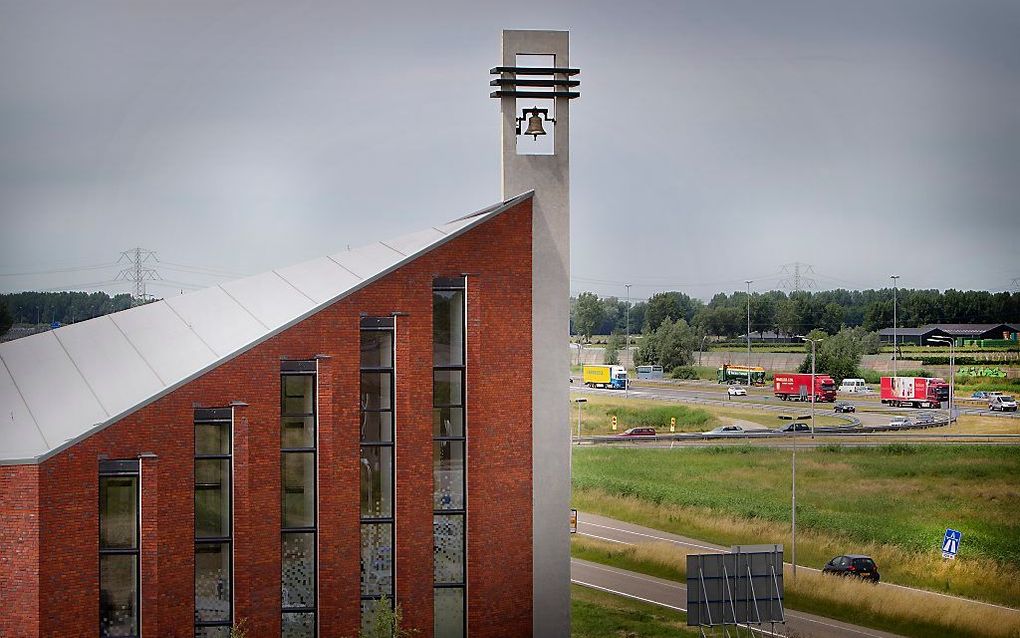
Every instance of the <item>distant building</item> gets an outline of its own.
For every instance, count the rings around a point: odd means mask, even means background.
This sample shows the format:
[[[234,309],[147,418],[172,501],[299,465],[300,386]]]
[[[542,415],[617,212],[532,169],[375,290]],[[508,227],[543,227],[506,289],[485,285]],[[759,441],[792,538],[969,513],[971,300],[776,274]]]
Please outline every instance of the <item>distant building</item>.
[[[1012,324],[999,323],[1001,324],[930,324],[916,328],[898,327],[895,331],[896,339],[900,344],[917,345],[927,345],[930,338],[934,336],[950,337],[956,339],[993,340],[1016,340],[1020,326]],[[891,344],[893,340],[894,331],[892,327],[879,330],[880,342]]]

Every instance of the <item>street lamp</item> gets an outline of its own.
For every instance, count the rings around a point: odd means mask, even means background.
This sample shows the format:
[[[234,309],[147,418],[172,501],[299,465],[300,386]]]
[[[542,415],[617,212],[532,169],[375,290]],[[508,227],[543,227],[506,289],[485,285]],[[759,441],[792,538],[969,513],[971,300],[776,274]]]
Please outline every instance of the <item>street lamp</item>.
[[[893,332],[893,377],[897,376],[897,306],[897,286],[900,275],[893,275],[889,277],[893,280],[894,290],[894,309]]]
[[[581,444],[580,443],[581,421],[581,410],[582,404],[587,402],[587,398],[578,398],[573,400],[578,406],[578,415],[577,438],[577,445]],[[572,481],[572,464],[573,446],[571,446],[568,471]]]
[[[630,355],[629,344],[629,322],[630,304],[630,292],[631,284],[624,284],[627,291],[626,327],[626,339],[625,356],[624,361],[626,361],[626,356]],[[625,383],[625,398],[629,398],[629,373]],[[624,367],[626,371],[628,368]]]
[[[793,577],[796,578],[796,442],[797,434],[796,427],[793,427],[792,477],[792,505],[791,510],[792,532],[792,553],[791,560]],[[815,429],[816,372],[815,365],[816,344],[821,342],[825,339],[811,339],[802,335],[796,335],[801,339],[812,344],[811,355],[811,426],[812,438],[814,438]]]
[[[947,426],[952,425],[954,394],[955,396],[955,373],[954,369],[955,357],[955,340],[949,337],[941,336],[929,337],[929,342],[946,343],[950,346],[950,365],[949,370],[950,382],[948,402],[948,407]]]
[[[750,334],[751,330],[750,311],[750,285],[754,280],[745,280],[747,287],[747,335],[746,333],[747,341],[747,369],[748,386],[751,386],[751,341]]]

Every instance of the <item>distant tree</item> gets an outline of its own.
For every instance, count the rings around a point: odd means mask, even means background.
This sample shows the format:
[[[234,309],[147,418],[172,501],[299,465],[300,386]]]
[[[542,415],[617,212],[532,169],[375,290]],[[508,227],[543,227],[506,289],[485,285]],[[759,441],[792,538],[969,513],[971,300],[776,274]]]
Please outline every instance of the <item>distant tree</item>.
[[[702,303],[685,294],[675,291],[655,293],[648,301],[645,316],[646,328],[650,331],[655,331],[666,317],[674,320],[683,319],[689,323]]]
[[[887,301],[884,300],[871,302],[865,309],[863,327],[869,331],[875,331],[892,326],[893,320],[893,303],[891,298]],[[904,325],[898,321],[898,325]]]
[[[662,365],[665,370],[672,370],[677,367],[690,365],[693,361],[692,352],[699,346],[700,336],[682,319],[674,321],[666,317],[655,331],[645,333],[641,340],[637,358],[639,364],[655,364]]]
[[[613,333],[608,340],[605,349],[605,363],[608,365],[620,365],[619,351],[624,345],[624,337],[618,333]]]
[[[839,331],[843,324],[845,313],[842,306],[834,302],[830,302],[825,305],[821,315],[818,327],[829,334],[835,334]]]
[[[582,336],[585,340],[590,342],[592,336],[600,325],[604,317],[605,311],[604,307],[598,296],[591,292],[583,292],[578,296],[575,309],[575,328],[578,334]]]
[[[14,322],[13,317],[8,310],[6,303],[0,303],[0,337],[10,329]]]
[[[844,328],[834,335],[829,335],[819,330],[814,330],[806,336],[813,339],[825,339],[816,346],[816,372],[820,374],[828,374],[838,383],[843,379],[859,376],[859,369],[862,355],[874,346],[875,335],[857,326],[857,328]],[[801,372],[811,372],[811,343],[805,343],[806,358],[799,368]]]
[[[776,318],[777,330],[782,334],[790,336],[798,333],[801,328],[801,322],[795,302],[785,298],[778,306]]]

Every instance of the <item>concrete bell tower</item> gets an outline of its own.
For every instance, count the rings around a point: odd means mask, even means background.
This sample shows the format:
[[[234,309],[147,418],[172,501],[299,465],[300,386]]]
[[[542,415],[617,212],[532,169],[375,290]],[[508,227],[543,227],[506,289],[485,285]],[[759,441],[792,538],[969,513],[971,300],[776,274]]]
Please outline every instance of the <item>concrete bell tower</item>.
[[[569,385],[569,263],[569,101],[578,96],[578,70],[569,66],[569,32],[561,31],[504,30],[502,36],[502,65],[491,70],[496,77],[489,83],[496,88],[490,96],[500,99],[502,120],[502,196],[504,200],[534,189],[532,237],[533,261],[532,288],[533,421],[532,428],[533,482],[533,633],[536,638],[564,638],[570,635],[570,600],[569,515],[570,490]]]

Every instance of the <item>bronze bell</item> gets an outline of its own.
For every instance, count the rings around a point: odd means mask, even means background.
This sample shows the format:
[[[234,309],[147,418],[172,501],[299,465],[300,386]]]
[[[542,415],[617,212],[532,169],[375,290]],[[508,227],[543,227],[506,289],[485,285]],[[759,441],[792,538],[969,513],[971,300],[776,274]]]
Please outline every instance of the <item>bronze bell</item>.
[[[538,136],[547,134],[543,127],[541,117],[537,114],[532,114],[528,120],[528,127],[524,134],[533,136],[536,141]]]

